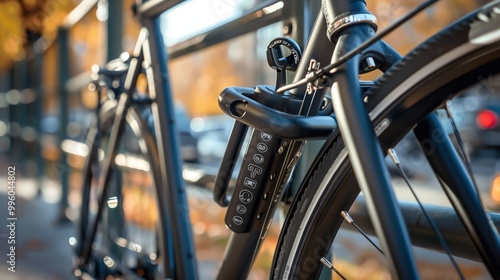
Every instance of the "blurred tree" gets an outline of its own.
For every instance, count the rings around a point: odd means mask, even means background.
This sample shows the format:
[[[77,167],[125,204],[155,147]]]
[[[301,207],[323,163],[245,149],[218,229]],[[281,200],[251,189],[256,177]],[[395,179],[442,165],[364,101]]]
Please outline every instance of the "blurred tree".
[[[445,0],[437,3],[417,16],[409,22],[389,35],[385,40],[403,55],[430,36],[476,8],[490,1],[486,0]],[[401,17],[409,11],[423,2],[422,0],[366,0],[369,10],[377,16],[379,25],[379,29],[384,28],[397,19]]]
[[[16,1],[4,1],[0,3],[0,55],[3,59],[0,60],[0,69],[4,70],[11,64],[12,60],[21,60],[24,56],[24,52],[22,48],[25,42],[25,39],[22,21],[21,17],[22,9],[21,5]]]
[[[24,46],[29,43],[41,37],[42,34],[49,39],[55,38],[57,29],[66,15],[75,7],[75,0],[0,0],[0,57],[3,57],[0,61],[0,72],[4,71],[15,61],[23,59],[25,56]]]

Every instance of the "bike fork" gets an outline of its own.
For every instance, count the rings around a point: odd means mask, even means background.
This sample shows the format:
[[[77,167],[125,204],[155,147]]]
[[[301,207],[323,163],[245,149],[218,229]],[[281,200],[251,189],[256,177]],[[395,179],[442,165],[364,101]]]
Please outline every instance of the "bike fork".
[[[355,57],[342,66],[334,70],[332,77],[332,97],[334,109],[341,134],[345,142],[357,181],[366,198],[367,206],[369,210],[370,216],[385,253],[389,261],[392,275],[396,279],[418,279],[417,271],[412,253],[408,234],[391,185],[389,173],[386,168],[382,151],[373,127],[363,103],[358,80],[359,59]],[[354,29],[353,32],[340,38],[336,47],[336,54],[349,47],[358,45],[361,37]]]

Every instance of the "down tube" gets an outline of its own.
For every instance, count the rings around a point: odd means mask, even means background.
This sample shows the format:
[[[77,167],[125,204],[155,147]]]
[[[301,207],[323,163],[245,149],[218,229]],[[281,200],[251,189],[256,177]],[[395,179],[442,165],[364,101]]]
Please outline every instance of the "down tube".
[[[246,279],[263,240],[258,237],[262,234],[259,230],[245,234],[238,234],[232,233],[228,246],[224,255],[224,258],[217,279]],[[311,59],[318,61],[323,65],[327,65],[331,58],[333,51],[333,46],[326,36],[326,24],[323,15],[320,11],[317,18],[300,62],[298,68],[295,78],[296,81],[304,77],[307,72],[308,65]],[[294,90],[294,93],[300,96],[304,93],[305,87]]]

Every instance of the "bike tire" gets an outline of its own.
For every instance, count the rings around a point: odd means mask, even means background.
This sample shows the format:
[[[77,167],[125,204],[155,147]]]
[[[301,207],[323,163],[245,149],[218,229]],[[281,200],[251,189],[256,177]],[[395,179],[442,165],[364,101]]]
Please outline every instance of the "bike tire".
[[[140,225],[136,227],[139,235],[144,233],[144,228],[154,227],[154,249],[150,244],[147,252],[142,243],[130,239],[138,237],[127,235],[132,231],[120,227],[125,223],[137,223],[137,221],[130,222],[124,212],[126,200],[123,194],[132,190],[125,190],[125,184],[111,180],[110,184],[115,183],[114,190],[109,192],[108,198],[116,198],[116,205],[106,204],[108,213],[103,214],[103,218],[99,222],[99,229],[101,236],[94,238],[93,247],[88,262],[81,268],[79,273],[95,279],[109,279],[106,277],[124,277],[128,279],[163,279],[168,278],[170,267],[168,236],[168,217],[165,204],[162,200],[164,192],[158,183],[160,175],[156,143],[150,129],[146,123],[143,117],[148,111],[140,113],[135,107],[130,107],[125,118],[126,131],[130,131],[136,141],[134,146],[139,149],[138,153],[147,163],[149,171],[143,173],[149,173],[146,178],[152,179],[152,184],[146,184],[133,187],[133,190],[154,205],[155,210],[154,225]],[[99,112],[99,126],[95,121],[87,137],[88,154],[84,170],[84,182],[82,188],[82,203],[80,209],[79,230],[78,239],[82,246],[90,228],[95,211],[92,206],[100,195],[95,183],[98,177],[99,161],[98,150],[105,151],[108,138],[114,121],[117,105],[116,100],[108,100],[102,106]],[[129,262],[135,262],[135,266],[127,265],[125,260],[119,260],[120,256],[113,260],[112,251],[122,254],[124,250],[134,251],[135,261],[129,258]],[[121,175],[116,165],[116,161],[112,176]],[[83,248],[79,247],[77,253],[81,259],[83,252]],[[118,212],[115,217],[111,217],[111,211]],[[124,142],[126,137],[122,136],[119,142]],[[141,215],[148,215],[144,210]],[[116,244],[119,239],[122,244]],[[145,255],[142,250],[150,254]]]
[[[500,1],[495,1],[465,17],[432,37],[390,68],[375,84],[368,93],[367,108],[375,128],[384,128],[379,137],[383,150],[393,147],[426,116],[469,86],[481,79],[500,73],[500,37],[496,32],[500,26]],[[271,279],[319,279],[323,265],[319,260],[327,254],[343,221],[340,212],[349,209],[360,192],[341,135],[335,130],[325,143],[305,177],[285,220],[277,245],[272,267]]]

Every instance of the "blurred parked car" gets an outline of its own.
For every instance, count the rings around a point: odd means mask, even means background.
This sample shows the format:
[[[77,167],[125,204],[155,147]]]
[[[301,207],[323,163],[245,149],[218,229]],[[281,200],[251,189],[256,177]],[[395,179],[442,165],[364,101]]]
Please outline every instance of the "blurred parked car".
[[[488,148],[500,148],[500,102],[496,104],[488,104],[477,112],[476,119],[478,137],[480,141],[481,146]]]
[[[498,103],[490,103],[477,112],[476,120],[477,126],[478,139],[480,139],[478,150],[481,149],[483,157],[488,157],[496,159],[493,164],[493,171],[497,174],[491,179],[490,192],[490,197],[496,209],[500,209],[500,135],[500,102]]]
[[[233,119],[226,115],[220,114],[222,115],[215,115],[193,118],[190,125],[191,129],[198,139],[197,146],[197,152],[201,162],[208,163],[219,164],[223,157],[232,128],[234,123]]]
[[[189,162],[197,162],[199,159],[197,147],[198,140],[195,134],[190,125],[191,123],[191,118],[184,107],[178,104],[176,104],[174,108],[175,112],[175,117],[179,131],[181,146],[181,154],[184,161]]]

